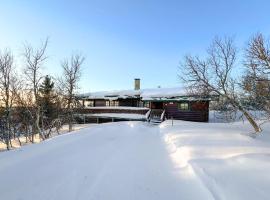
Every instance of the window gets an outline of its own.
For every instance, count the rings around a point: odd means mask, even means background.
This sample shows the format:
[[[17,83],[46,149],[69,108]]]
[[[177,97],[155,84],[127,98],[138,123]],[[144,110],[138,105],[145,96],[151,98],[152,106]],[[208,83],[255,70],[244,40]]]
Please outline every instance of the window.
[[[94,101],[88,101],[87,103],[87,107],[94,107]]]
[[[178,109],[181,110],[189,110],[189,104],[186,102],[182,103],[178,103]]]
[[[113,102],[112,100],[108,103],[110,103],[110,106],[115,106],[114,100]]]
[[[140,100],[139,105],[139,107],[144,107],[143,101],[142,103]]]
[[[110,101],[106,101],[106,107],[109,107],[110,105]]]
[[[144,102],[144,107],[150,108],[150,102]]]
[[[112,101],[108,101],[108,106],[115,106],[115,107],[119,106],[119,101],[111,100]],[[107,106],[107,105],[106,104],[106,106]]]

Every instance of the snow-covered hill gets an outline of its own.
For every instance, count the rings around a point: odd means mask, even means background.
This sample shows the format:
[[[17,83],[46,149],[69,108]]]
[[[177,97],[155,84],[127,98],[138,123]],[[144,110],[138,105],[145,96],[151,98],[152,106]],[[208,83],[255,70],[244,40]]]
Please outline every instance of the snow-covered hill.
[[[0,153],[0,199],[9,200],[55,200],[64,199],[95,200],[99,199],[132,200],[196,199],[269,199],[270,193],[269,189],[270,183],[270,148],[269,129],[265,128],[264,135],[254,139],[247,134],[251,129],[248,125],[238,122],[233,124],[217,123],[202,123],[175,121],[173,127],[171,121],[167,121],[156,127],[143,122],[125,122],[102,124],[96,125],[48,140],[39,144],[29,145],[16,150]]]

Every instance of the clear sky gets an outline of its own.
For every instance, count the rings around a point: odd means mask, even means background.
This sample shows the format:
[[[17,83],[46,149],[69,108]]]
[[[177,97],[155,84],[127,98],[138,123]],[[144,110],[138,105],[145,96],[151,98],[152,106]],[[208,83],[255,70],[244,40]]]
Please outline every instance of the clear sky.
[[[15,55],[20,55],[23,42],[28,41],[37,47],[41,40],[49,36],[48,54],[49,58],[45,66],[44,73],[50,73],[56,76],[61,73],[60,60],[69,56],[74,52],[81,52],[86,58],[83,68],[82,78],[80,84],[82,92],[105,90],[128,89],[133,88],[133,78],[141,78],[141,88],[169,87],[180,86],[177,76],[179,62],[186,53],[201,54],[209,44],[213,37],[217,35],[221,36],[228,35],[234,37],[241,48],[253,34],[259,31],[270,36],[270,0],[225,0],[221,1],[215,0],[198,1],[192,0],[180,0],[176,1],[170,0],[163,1],[159,0],[94,0],[84,1],[80,0],[68,1],[49,0],[45,1],[37,0],[1,0],[0,5],[0,49],[9,48],[13,50]],[[19,59],[17,63],[21,67]]]

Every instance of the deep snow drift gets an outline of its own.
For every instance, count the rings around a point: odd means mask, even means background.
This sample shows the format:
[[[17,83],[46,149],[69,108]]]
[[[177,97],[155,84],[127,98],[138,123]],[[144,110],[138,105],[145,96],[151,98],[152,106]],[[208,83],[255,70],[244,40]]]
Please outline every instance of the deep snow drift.
[[[270,172],[269,174],[270,166],[270,128],[269,124],[265,124],[263,133],[254,139],[247,134],[252,132],[252,128],[246,123],[241,122],[231,123],[214,123],[178,122],[174,122],[174,127],[169,121],[161,124],[161,132],[165,134],[165,139],[171,157],[181,176],[186,175],[192,180],[198,180],[209,193],[212,198],[203,197],[200,199],[237,200],[241,199],[245,200],[264,199],[269,199],[270,195]]]
[[[202,123],[175,121],[173,127],[170,120],[156,127],[143,122],[124,122],[95,125],[72,133],[60,136],[38,144],[30,145],[12,151],[0,153],[0,199],[11,200],[15,199],[26,200],[46,200],[73,199],[129,200],[194,199],[246,199],[269,199],[270,193],[270,146],[269,131],[270,126],[266,125],[264,135],[254,139],[245,134],[251,130],[249,126],[240,122],[232,124],[218,123]]]

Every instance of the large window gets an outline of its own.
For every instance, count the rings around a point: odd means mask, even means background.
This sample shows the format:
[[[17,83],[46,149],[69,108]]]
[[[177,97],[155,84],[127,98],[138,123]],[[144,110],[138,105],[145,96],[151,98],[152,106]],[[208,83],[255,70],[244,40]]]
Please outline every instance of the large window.
[[[94,101],[90,100],[92,101],[87,101],[87,107],[94,107]]]
[[[119,105],[119,101],[114,101],[114,106],[118,107]]]
[[[189,103],[185,102],[181,102],[183,103],[178,103],[178,105],[177,105],[179,110],[184,110],[185,111],[189,110]]]
[[[115,107],[119,106],[119,101],[113,100],[108,101],[110,100],[106,101],[106,106],[113,106],[111,107],[115,106]]]

